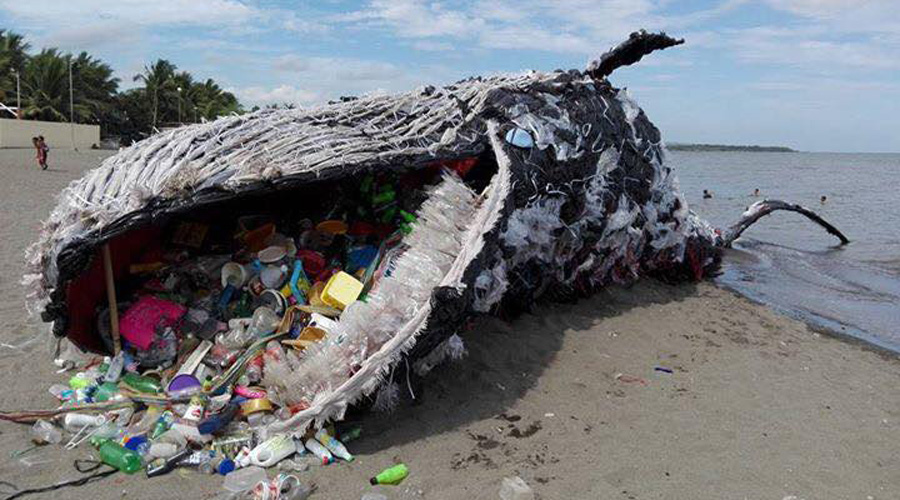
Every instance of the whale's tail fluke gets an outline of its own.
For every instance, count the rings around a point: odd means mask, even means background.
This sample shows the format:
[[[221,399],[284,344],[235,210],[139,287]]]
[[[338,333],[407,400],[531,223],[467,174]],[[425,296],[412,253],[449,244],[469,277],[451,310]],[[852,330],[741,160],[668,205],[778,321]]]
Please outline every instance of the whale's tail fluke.
[[[839,238],[842,246],[850,241],[841,231],[811,210],[796,204],[792,204],[779,200],[762,200],[753,204],[741,215],[740,219],[723,232],[717,243],[722,247],[729,247],[744,231],[761,218],[777,210],[793,211],[803,215],[825,228],[827,232]]]

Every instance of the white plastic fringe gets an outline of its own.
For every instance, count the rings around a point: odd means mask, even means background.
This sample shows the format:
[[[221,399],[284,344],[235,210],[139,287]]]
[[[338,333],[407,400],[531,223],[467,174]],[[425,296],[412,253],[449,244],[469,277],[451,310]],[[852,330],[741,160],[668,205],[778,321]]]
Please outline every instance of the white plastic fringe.
[[[395,382],[392,382],[385,384],[378,390],[374,405],[375,410],[382,413],[391,413],[398,406],[400,399],[400,390],[398,384]]]
[[[417,375],[424,376],[439,364],[447,360],[458,360],[463,358],[467,353],[465,346],[461,338],[456,334],[454,334],[429,353],[415,362],[414,369]]]

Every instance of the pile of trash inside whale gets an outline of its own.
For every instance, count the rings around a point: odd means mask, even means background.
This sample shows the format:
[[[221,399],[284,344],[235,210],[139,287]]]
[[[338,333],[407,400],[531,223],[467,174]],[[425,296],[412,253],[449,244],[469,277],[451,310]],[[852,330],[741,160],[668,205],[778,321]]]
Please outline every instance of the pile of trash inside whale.
[[[131,255],[126,275],[115,275],[114,296],[96,312],[96,331],[114,356],[95,356],[76,367],[68,360],[68,377],[48,389],[61,402],[57,410],[2,414],[3,419],[33,423],[31,434],[36,445],[55,444],[69,448],[93,446],[101,462],[129,475],[143,470],[148,477],[161,476],[181,467],[225,476],[223,487],[237,498],[304,499],[313,490],[294,475],[311,466],[355,459],[344,444],[358,437],[362,427],[330,424],[316,428],[272,432],[270,426],[307,408],[316,388],[291,387],[287,395],[281,373],[299,365],[320,343],[350,341],[328,336],[350,304],[367,302],[372,287],[395,272],[394,260],[409,248],[403,240],[417,229],[417,213],[450,209],[433,205],[443,198],[426,196],[464,175],[474,162],[444,164],[410,174],[366,175],[358,185],[335,187],[334,200],[319,213],[306,207],[304,218],[276,203],[254,215],[229,218],[223,208],[205,216],[197,213],[169,222],[151,244],[143,244],[140,253]],[[397,484],[407,475],[406,465],[398,464],[371,479],[372,484]],[[270,479],[265,471],[274,467],[281,473]]]

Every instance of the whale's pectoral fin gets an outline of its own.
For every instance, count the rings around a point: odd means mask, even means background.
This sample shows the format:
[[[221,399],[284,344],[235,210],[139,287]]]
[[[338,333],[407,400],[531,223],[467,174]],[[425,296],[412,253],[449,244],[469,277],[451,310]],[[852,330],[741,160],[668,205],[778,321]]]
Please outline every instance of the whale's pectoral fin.
[[[660,50],[685,43],[683,39],[675,39],[663,33],[649,33],[644,30],[631,33],[628,39],[601,55],[599,59],[591,61],[586,70],[594,79],[602,79],[609,75],[619,67],[631,65],[641,60],[643,56],[647,55],[656,50]]]
[[[847,244],[850,240],[840,231],[813,211],[799,205],[777,200],[763,200],[753,204],[741,215],[740,219],[726,230],[719,239],[718,244],[723,247],[729,247],[749,227],[763,217],[777,210],[793,211],[803,215],[825,228],[827,232],[835,236],[841,240],[841,245]]]

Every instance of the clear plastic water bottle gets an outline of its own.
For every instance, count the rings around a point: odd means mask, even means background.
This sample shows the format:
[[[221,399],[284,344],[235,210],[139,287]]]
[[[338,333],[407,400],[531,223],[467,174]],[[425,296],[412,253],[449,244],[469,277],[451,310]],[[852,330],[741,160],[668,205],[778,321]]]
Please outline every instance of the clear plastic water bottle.
[[[109,362],[109,366],[103,378],[103,382],[109,382],[114,383],[119,380],[125,364],[125,358],[124,351],[121,351]]]

